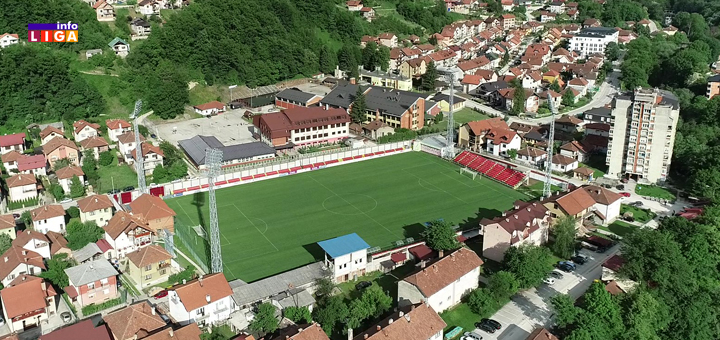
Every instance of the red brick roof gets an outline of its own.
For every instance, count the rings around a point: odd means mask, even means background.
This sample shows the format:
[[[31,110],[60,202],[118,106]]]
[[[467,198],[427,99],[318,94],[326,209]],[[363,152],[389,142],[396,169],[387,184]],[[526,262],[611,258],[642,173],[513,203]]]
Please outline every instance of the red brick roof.
[[[403,280],[417,287],[420,292],[426,297],[431,296],[476,268],[480,267],[483,263],[476,253],[469,249],[465,248],[460,249],[444,257],[416,273],[409,276]]]
[[[180,298],[181,302],[187,311],[191,311],[207,305],[210,303],[232,295],[233,293],[226,279],[222,273],[216,273],[197,278],[184,284],[174,286],[170,289],[175,291]],[[210,302],[206,301],[209,297]]]
[[[61,169],[56,170],[55,172],[58,179],[70,179],[76,176],[81,177],[79,176],[84,176],[84,173],[81,167],[71,165]]]
[[[558,338],[552,334],[547,330],[543,328],[538,328],[530,334],[526,340],[559,340],[559,338]]]
[[[38,183],[34,175],[28,174],[19,174],[6,179],[6,183],[8,187],[8,188],[12,188],[17,187],[34,184]]]
[[[24,144],[25,137],[25,133],[16,133],[18,134],[4,135],[0,136],[0,146],[3,147],[11,146],[20,145]]]
[[[115,339],[126,339],[133,338],[136,334],[138,339],[142,339],[150,333],[162,328],[166,326],[166,324],[150,305],[145,301],[143,301],[109,314],[103,318]]]
[[[541,202],[526,202],[517,200],[514,204],[513,210],[506,211],[503,215],[491,220],[487,219],[481,220],[480,225],[484,226],[485,235],[488,235],[488,228],[492,228],[494,225],[498,225],[511,235],[511,245],[526,238],[539,229],[539,225],[533,222],[537,220],[542,220],[549,216],[547,208]]]
[[[579,188],[557,199],[556,202],[567,214],[571,215],[575,215],[586,209],[590,208],[596,203],[592,196],[589,195],[587,191],[586,191],[581,188]]]
[[[441,332],[447,325],[433,309],[424,303],[403,308],[373,327],[353,338],[353,340],[425,340],[429,339],[434,335]]]
[[[18,159],[17,166],[19,171],[23,171],[43,168],[46,167],[47,163],[45,156],[41,153],[40,155],[24,156]]]
[[[41,336],[38,340],[112,340],[112,339],[106,325],[104,324],[95,327],[93,321],[88,318],[73,325],[58,329],[50,333]]]
[[[165,218],[175,216],[176,214],[165,202],[162,198],[148,194],[143,194],[130,203],[130,207],[133,215],[139,216],[146,220],[150,221],[151,220]]]
[[[46,299],[57,295],[51,284],[46,283],[43,279],[31,276],[26,276],[27,280],[11,287],[6,287],[0,291],[5,312],[8,318],[12,318],[20,316],[27,313],[31,313],[37,310],[47,308],[47,303]]]
[[[124,120],[120,119],[110,119],[105,121],[108,128],[109,129],[113,130],[123,128],[127,128],[131,127],[131,124]]]
[[[477,121],[468,122],[467,124],[475,135],[478,136],[488,132],[492,129],[509,129],[507,123],[500,117],[493,118]]]
[[[206,110],[213,109],[222,110],[225,108],[225,104],[218,101],[213,101],[206,103],[195,106],[193,107],[200,110]]]
[[[88,126],[97,131],[99,131],[101,125],[93,123],[90,123],[84,120],[80,120],[73,123],[74,131],[77,135],[81,130],[87,126]]]
[[[63,136],[63,132],[59,129],[55,127],[51,126],[47,126],[46,128],[41,131],[39,135],[40,135],[41,139],[43,139],[48,136],[52,134],[53,132],[61,136]]]

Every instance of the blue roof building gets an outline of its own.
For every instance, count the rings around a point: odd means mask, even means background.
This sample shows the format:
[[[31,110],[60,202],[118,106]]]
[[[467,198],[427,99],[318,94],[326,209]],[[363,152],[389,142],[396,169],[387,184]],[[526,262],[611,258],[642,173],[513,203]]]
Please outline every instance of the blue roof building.
[[[333,279],[337,282],[343,282],[354,279],[365,274],[367,262],[367,249],[371,247],[360,237],[355,233],[354,233],[319,242],[317,243],[325,252],[325,265],[333,271]]]

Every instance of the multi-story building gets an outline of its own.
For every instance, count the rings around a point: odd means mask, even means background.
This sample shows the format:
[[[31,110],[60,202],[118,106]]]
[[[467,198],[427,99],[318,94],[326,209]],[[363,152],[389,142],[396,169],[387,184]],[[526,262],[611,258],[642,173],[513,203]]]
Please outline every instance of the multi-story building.
[[[570,47],[571,51],[575,51],[583,58],[590,54],[597,53],[604,53],[605,49],[608,43],[613,42],[618,43],[619,32],[613,28],[599,27],[589,27],[583,29],[577,34],[570,39]]]
[[[286,109],[279,112],[253,116],[253,123],[256,128],[256,134],[261,140],[266,141],[270,145],[280,149],[301,146],[336,142],[345,138],[349,137],[349,130],[350,116],[345,110],[336,108],[308,107],[310,108],[301,107],[290,109]]]
[[[16,133],[18,134],[4,135],[0,136],[0,154],[4,154],[8,153],[12,151],[16,151],[22,153],[25,149],[25,133]]]
[[[344,282],[354,280],[358,277],[365,275],[367,264],[367,251],[370,247],[362,238],[355,233],[350,234],[319,242],[318,245],[325,251],[325,264],[328,268],[332,268],[333,278],[334,282]]]
[[[171,261],[172,257],[163,247],[156,245],[150,245],[135,252],[128,254],[128,266],[126,272],[141,289],[153,284],[167,281],[171,273]]]
[[[525,202],[517,200],[514,204],[514,209],[503,212],[501,216],[491,219],[484,218],[480,222],[480,226],[483,232],[483,256],[498,262],[502,262],[506,251],[511,247],[517,247],[528,244],[539,245],[545,244],[548,240],[551,219],[548,209],[539,202]]]
[[[148,142],[141,142],[141,146],[145,176],[150,176],[153,172],[156,167],[163,165],[164,154],[160,147],[153,145]],[[138,157],[137,152],[137,147],[130,154],[132,162]]]
[[[131,131],[132,129],[131,124],[124,120],[118,119],[110,119],[106,121],[107,128],[108,132],[108,135],[111,141],[117,142],[119,136]]]
[[[719,94],[720,94],[720,74],[716,74],[708,78],[708,82],[707,87],[706,96],[710,99]]]
[[[432,307],[426,303],[421,303],[401,308],[385,319],[353,338],[351,340],[439,340],[443,339],[443,330],[447,325]],[[310,339],[321,339],[319,338],[307,338]],[[347,339],[351,339],[349,335]]]
[[[137,217],[146,222],[148,227],[157,234],[159,232],[164,228],[174,233],[174,217],[176,214],[161,197],[148,194],[142,194],[129,204],[129,206],[133,216]]]
[[[233,298],[233,292],[228,282],[222,273],[215,273],[205,276],[201,276],[192,281],[170,288],[168,296],[170,316],[179,324],[184,325],[195,322],[201,327],[204,327],[225,322],[237,308]]]
[[[10,332],[21,332],[24,330],[39,326],[43,323],[47,323],[49,317],[55,315],[56,311],[56,300],[57,293],[53,287],[42,279],[37,277],[26,275],[22,275],[13,281],[0,292],[2,303],[3,315],[8,325]]]
[[[107,195],[93,195],[84,198],[77,201],[78,207],[80,211],[80,218],[82,222],[94,221],[99,226],[105,226],[112,217],[113,213],[113,204]]]
[[[668,91],[655,89],[637,89],[631,95],[619,95],[613,100],[612,117],[606,162],[609,168],[608,175],[617,177],[628,176],[647,182],[655,183],[664,181],[668,174],[673,152],[675,134],[679,115],[679,102],[677,97]]]
[[[89,305],[102,303],[109,300],[118,298],[117,281],[118,272],[109,261],[102,258],[65,269],[69,282],[69,286],[64,288],[71,300],[75,302],[81,307]]]
[[[34,230],[45,234],[50,231],[65,234],[65,211],[61,205],[45,205],[30,211],[31,218],[33,222],[33,226]]]
[[[153,232],[144,220],[123,211],[118,211],[110,220],[105,228],[105,240],[112,249],[109,255],[113,258],[124,258],[127,254],[138,250],[143,247],[150,245],[153,238]]]

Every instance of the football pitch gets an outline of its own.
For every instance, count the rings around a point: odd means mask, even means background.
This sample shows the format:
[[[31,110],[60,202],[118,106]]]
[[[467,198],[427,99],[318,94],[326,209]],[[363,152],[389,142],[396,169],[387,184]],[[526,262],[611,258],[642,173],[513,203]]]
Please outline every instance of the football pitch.
[[[422,223],[440,218],[461,225],[472,225],[484,217],[494,217],[510,207],[515,200],[529,198],[524,194],[480,176],[474,180],[468,175],[459,173],[459,166],[420,151],[407,153],[217,190],[216,197],[222,248],[224,272],[228,280],[239,279],[250,282],[308,264],[322,258],[322,252],[316,242],[355,232],[373,247],[388,248],[397,241],[412,237],[417,240],[423,229]],[[209,267],[208,243],[191,228],[202,224],[208,233],[209,215],[207,192],[166,200],[177,213],[175,225],[176,234],[182,233],[193,249]],[[174,244],[184,249],[178,239]]]

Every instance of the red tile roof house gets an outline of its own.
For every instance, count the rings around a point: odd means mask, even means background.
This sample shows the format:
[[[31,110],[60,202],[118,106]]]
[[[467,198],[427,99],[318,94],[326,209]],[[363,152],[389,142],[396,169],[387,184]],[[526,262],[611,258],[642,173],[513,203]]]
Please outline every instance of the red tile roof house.
[[[69,166],[55,171],[60,186],[62,187],[66,194],[70,194],[71,184],[73,177],[77,176],[81,184],[84,186],[85,179],[83,170],[79,166]]]
[[[100,128],[100,124],[90,123],[84,120],[80,120],[73,123],[73,129],[74,127],[73,136],[75,141],[80,142],[86,139],[91,137],[95,137],[99,136]]]
[[[18,173],[18,161],[26,156],[16,151],[11,151],[1,155],[2,162],[6,172],[10,174]]]
[[[466,147],[474,151],[479,151],[483,149],[483,146],[486,142],[485,137],[487,133],[494,129],[507,129],[509,128],[506,122],[501,117],[497,117],[478,121],[474,121],[464,124],[459,128],[458,137],[458,146]]]
[[[123,156],[125,162],[131,162],[131,153],[136,147],[136,141],[134,132],[131,131],[118,136],[118,149]],[[140,139],[141,142],[145,141],[145,137],[141,134]]]
[[[18,246],[13,245],[4,253],[0,257],[0,274],[1,282],[4,286],[8,286],[12,281],[21,275],[25,274],[36,275],[40,274],[42,270],[46,269],[41,255],[35,252],[24,249]]]
[[[73,164],[80,167],[80,155],[79,150],[75,143],[67,139],[60,137],[55,137],[42,146],[43,152],[50,165],[53,166],[56,161],[62,159],[68,159]]]
[[[443,337],[443,330],[447,325],[434,309],[425,303],[423,303],[402,308],[377,324],[352,339],[353,340],[441,340]],[[321,340],[321,338],[298,338],[295,340]]]
[[[10,284],[0,291],[0,295],[2,299],[3,315],[11,332],[22,332],[23,330],[39,326],[44,322],[47,322],[49,317],[56,314],[56,298],[57,294],[52,285],[46,282],[43,279],[33,276],[24,275],[19,277]]]
[[[38,195],[37,188],[37,180],[34,175],[19,174],[6,179],[6,183],[8,188],[8,199],[14,202],[37,198]]]
[[[131,340],[146,339],[150,335],[168,326],[158,314],[155,309],[146,301],[136,303],[124,308],[106,315],[103,319],[110,331],[114,340]]]
[[[500,216],[493,219],[481,219],[480,226],[483,236],[483,257],[502,263],[506,251],[511,247],[517,247],[528,244],[536,245],[540,245],[544,244],[548,241],[549,229],[551,221],[550,213],[547,208],[540,203],[536,202],[525,202],[517,200],[514,204],[513,209],[505,212]]]
[[[547,152],[537,148],[528,146],[524,148],[517,151],[517,161],[523,162],[530,165],[539,166],[545,163],[547,159]]]
[[[32,156],[25,155],[17,160],[17,168],[20,174],[25,174],[37,176],[47,176],[47,161],[44,155],[40,154],[41,155],[30,155]]]
[[[195,106],[194,107],[195,112],[203,116],[210,116],[225,112],[226,108],[226,104],[216,101],[206,103]]]
[[[461,248],[420,269],[398,283],[398,306],[405,306],[425,302],[437,312],[441,312],[459,303],[464,296],[478,287],[480,271],[483,262],[474,251],[467,248]]]
[[[82,151],[92,150],[95,158],[98,159],[100,153],[104,152],[109,150],[109,145],[105,139],[101,137],[91,137],[85,139],[80,143]]]
[[[17,227],[15,218],[11,213],[6,215],[0,215],[0,234],[2,233],[7,234],[13,241],[16,237],[16,227]]]
[[[174,218],[176,215],[175,211],[170,208],[162,198],[148,194],[143,194],[129,204],[133,216],[137,217],[146,222],[149,228],[157,234],[162,229],[166,229],[174,233]]]
[[[325,143],[333,143],[348,137],[350,117],[346,110],[341,108],[333,108],[325,110],[321,107],[313,107],[309,108],[303,108],[287,109],[279,112],[253,116],[253,124],[256,129],[257,138],[271,143],[275,148],[290,148],[301,146]]]
[[[119,136],[128,132],[132,131],[132,127],[131,124],[124,120],[118,119],[111,119],[106,121],[106,123],[108,132],[108,136],[111,141],[117,142]]]
[[[56,330],[44,335],[41,335],[38,340],[113,340],[105,323],[95,327],[94,322],[90,319],[86,319],[84,320],[69,326],[62,328]]]
[[[0,154],[5,154],[13,150],[22,153],[25,149],[25,133],[16,133],[18,134],[4,135],[0,136]]]
[[[81,307],[87,306],[91,304],[99,304],[119,297],[117,286],[117,278],[118,272],[109,261],[102,259],[86,262],[64,270],[68,277],[69,281],[69,286],[63,288],[74,303]]]
[[[153,230],[146,224],[148,223],[140,218],[123,211],[117,211],[104,228],[105,232],[105,236],[104,240],[98,241],[98,246],[105,252],[102,248],[101,241],[107,242],[109,249],[107,249],[111,258],[123,258],[129,253],[136,251],[142,247],[150,245],[153,238]]]
[[[163,151],[159,147],[149,143],[150,142],[141,142],[141,146],[145,176],[151,176],[155,168],[163,165],[164,155]],[[137,148],[131,151],[132,164],[137,156]]]
[[[182,325],[193,323],[197,323],[200,327],[204,327],[221,323],[230,318],[230,314],[234,312],[237,308],[233,296],[233,292],[223,273],[215,273],[205,276],[201,276],[196,279],[183,284],[177,285],[169,289],[168,299],[170,316],[177,322]]]
[[[576,159],[579,162],[585,162],[589,157],[590,153],[583,144],[577,141],[573,141],[560,146],[560,154],[566,156]]]
[[[359,11],[362,9],[363,5],[361,1],[346,1],[346,4],[348,11]]]
[[[65,211],[61,205],[45,205],[35,209],[30,212],[31,218],[33,222],[33,229],[44,234],[50,231],[63,234],[65,233]]]
[[[39,135],[41,139],[41,145],[45,145],[48,142],[56,137],[58,137],[65,138],[64,133],[63,131],[53,126],[49,125],[46,128],[41,131]]]
[[[485,136],[485,149],[487,152],[496,156],[508,156],[508,152],[511,150],[517,150],[521,148],[522,139],[515,131],[508,129],[491,129]]]

